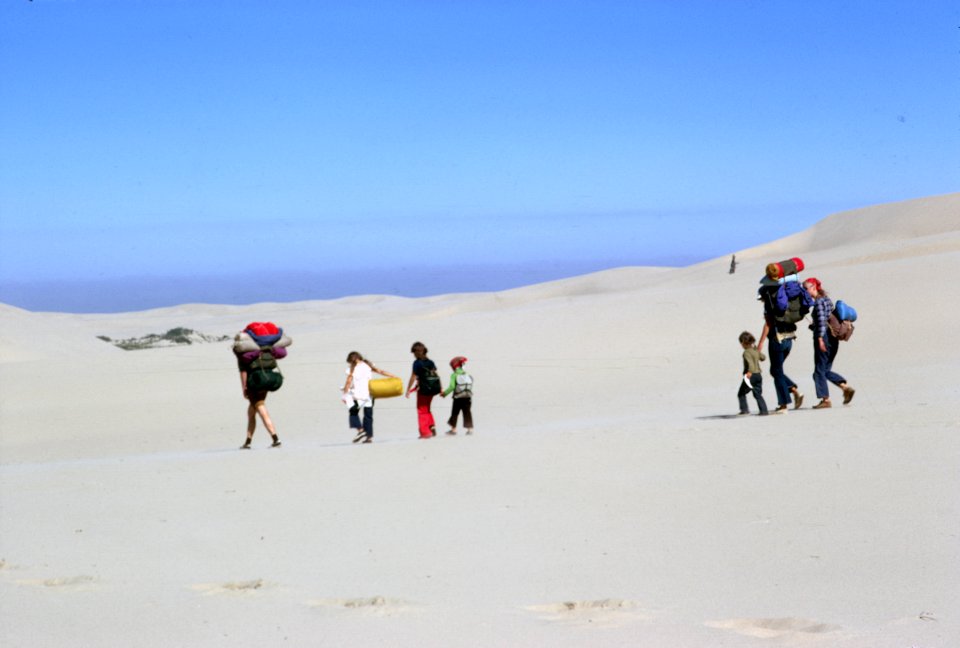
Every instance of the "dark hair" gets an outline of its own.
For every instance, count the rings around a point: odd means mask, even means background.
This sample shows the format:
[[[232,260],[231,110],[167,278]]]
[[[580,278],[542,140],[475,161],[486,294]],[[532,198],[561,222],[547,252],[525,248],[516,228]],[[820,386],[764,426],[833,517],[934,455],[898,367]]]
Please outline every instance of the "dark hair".
[[[741,344],[747,344],[752,346],[756,341],[755,337],[748,331],[743,331],[739,336],[739,340]]]
[[[424,358],[427,356],[428,350],[426,346],[422,342],[416,341],[411,347],[411,352],[418,358]]]
[[[352,365],[364,360],[363,356],[359,352],[355,351],[351,351],[347,357],[346,362]]]

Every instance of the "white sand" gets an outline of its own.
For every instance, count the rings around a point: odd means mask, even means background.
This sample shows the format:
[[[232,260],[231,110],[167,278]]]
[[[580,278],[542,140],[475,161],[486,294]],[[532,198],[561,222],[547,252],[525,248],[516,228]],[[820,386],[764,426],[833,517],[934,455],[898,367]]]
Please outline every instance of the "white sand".
[[[627,268],[505,292],[416,299],[374,297],[243,307],[196,305],[111,316],[32,313],[0,306],[0,646],[710,646],[949,647],[960,643],[960,348],[954,339],[960,313],[960,193],[834,215],[803,233],[737,254],[739,270],[728,275],[729,256],[684,269]],[[765,263],[800,254],[833,296],[854,304],[862,320],[834,366],[859,390],[852,406],[814,412],[811,340],[805,328],[786,369],[808,395],[804,410],[777,417],[719,418],[736,412],[741,329],[760,330],[761,309],[754,292]],[[423,339],[440,365],[465,354],[477,383],[475,435],[417,441],[413,401],[386,399],[376,405],[376,444],[354,447],[337,394],[348,350],[358,349],[397,375],[409,376],[409,345]],[[95,338],[140,336],[183,325],[208,334],[232,334],[250,320],[278,321],[296,340],[282,366],[288,382],[268,402],[285,446],[271,451],[261,428],[251,452],[241,452],[245,407],[228,343],[125,352]],[[448,400],[434,406],[439,422],[448,416]],[[765,374],[767,402],[776,402],[771,379]]]

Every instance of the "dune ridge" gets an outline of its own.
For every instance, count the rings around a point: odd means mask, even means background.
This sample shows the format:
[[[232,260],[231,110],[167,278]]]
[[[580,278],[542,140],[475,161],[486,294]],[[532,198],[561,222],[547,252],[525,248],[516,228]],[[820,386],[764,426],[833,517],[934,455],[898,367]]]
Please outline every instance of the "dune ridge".
[[[835,214],[797,235],[737,253],[738,270],[729,274],[729,255],[687,268],[622,268],[508,291],[410,299],[370,296],[324,301],[236,306],[194,304],[119,315],[36,313],[0,306],[6,325],[0,335],[0,640],[4,646],[243,646],[286,645],[499,646],[829,646],[833,648],[947,647],[960,636],[957,529],[960,512],[960,397],[954,376],[960,353],[950,341],[960,308],[944,295],[944,280],[960,272],[960,193]],[[766,262],[800,254],[834,297],[853,303],[860,313],[855,337],[842,346],[835,367],[858,388],[851,406],[813,412],[812,346],[803,326],[786,369],[807,394],[807,407],[776,417],[734,417],[741,362],[737,336],[744,328],[759,333],[761,314],[755,291]],[[377,401],[374,444],[353,446],[338,393],[348,351],[356,349],[397,375],[410,375],[410,342],[424,340],[446,378],[448,358],[463,354],[475,379],[476,433],[417,441],[413,403],[402,398]],[[96,338],[127,339],[177,327],[227,336],[255,318],[276,320],[295,341],[282,365],[285,387],[267,400],[284,445],[273,450],[261,429],[251,451],[240,452],[246,413],[229,342],[124,351]],[[438,401],[433,410],[442,426],[450,402]],[[29,347],[11,334],[29,329]]]

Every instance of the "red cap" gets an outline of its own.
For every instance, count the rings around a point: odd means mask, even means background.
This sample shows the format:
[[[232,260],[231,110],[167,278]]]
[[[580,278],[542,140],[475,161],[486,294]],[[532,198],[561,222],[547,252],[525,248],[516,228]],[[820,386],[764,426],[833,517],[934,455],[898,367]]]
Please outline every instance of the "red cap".
[[[450,362],[451,368],[456,369],[463,365],[467,360],[467,358],[462,356],[455,356]]]

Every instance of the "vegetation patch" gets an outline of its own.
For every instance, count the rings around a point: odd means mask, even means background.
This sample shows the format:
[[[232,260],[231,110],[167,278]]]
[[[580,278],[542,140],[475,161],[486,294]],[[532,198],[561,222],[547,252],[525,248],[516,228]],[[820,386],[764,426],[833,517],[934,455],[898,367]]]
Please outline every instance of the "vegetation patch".
[[[229,340],[231,336],[225,335],[218,336],[202,334],[189,328],[178,327],[169,330],[162,334],[151,334],[135,338],[120,339],[116,340],[104,335],[96,336],[100,339],[125,350],[136,350],[165,347],[191,345],[196,343],[223,342]]]

